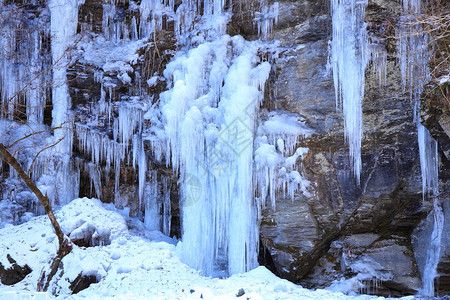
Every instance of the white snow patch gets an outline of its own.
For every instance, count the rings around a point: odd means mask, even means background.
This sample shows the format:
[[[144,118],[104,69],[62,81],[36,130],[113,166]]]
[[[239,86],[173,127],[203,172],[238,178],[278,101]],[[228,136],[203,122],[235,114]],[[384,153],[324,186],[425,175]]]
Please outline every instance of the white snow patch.
[[[64,267],[61,278],[52,282],[50,289],[56,292],[57,296],[48,295],[52,299],[150,299],[200,299],[235,299],[240,289],[245,291],[244,297],[254,299],[384,299],[380,297],[363,296],[350,297],[340,293],[322,290],[311,291],[277,277],[262,266],[245,273],[237,274],[225,279],[214,278],[201,276],[199,272],[192,269],[180,261],[173,244],[161,240],[172,241],[155,232],[145,232],[144,225],[140,221],[123,216],[127,211],[117,211],[110,205],[101,203],[95,199],[84,198],[75,200],[60,209],[56,215],[65,233],[75,232],[85,224],[89,224],[98,230],[111,232],[111,245],[85,248],[75,246],[72,252],[63,259]],[[19,226],[8,226],[0,230],[0,262],[5,265],[6,254],[10,254],[20,265],[27,264],[34,270],[23,281],[11,286],[0,285],[0,294],[16,292],[20,294],[32,293],[35,289],[41,269],[47,270],[51,261],[57,250],[57,239],[46,216],[39,216]],[[99,282],[72,296],[68,284],[80,274],[96,276]],[[127,222],[130,227],[138,227],[136,232],[127,229]],[[155,240],[144,237],[147,234]],[[139,231],[143,236],[134,235]]]

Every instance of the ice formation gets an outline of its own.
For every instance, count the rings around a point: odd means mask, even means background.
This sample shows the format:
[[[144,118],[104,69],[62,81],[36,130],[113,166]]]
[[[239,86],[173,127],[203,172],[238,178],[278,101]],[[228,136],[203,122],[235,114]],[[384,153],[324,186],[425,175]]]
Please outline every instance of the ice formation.
[[[257,42],[247,42],[241,37],[231,37],[224,35],[212,41],[204,43],[179,56],[167,66],[164,74],[172,87],[161,95],[162,109],[168,141],[171,165],[175,170],[180,172],[183,237],[181,252],[186,262],[208,275],[216,274],[221,271],[231,274],[247,271],[257,266],[256,256],[258,242],[256,225],[257,208],[254,202],[252,185],[253,135],[258,108],[263,96],[264,84],[269,74],[270,66],[267,62],[260,63],[257,53],[260,46]]]
[[[434,225],[427,251],[425,264],[423,267],[422,277],[423,285],[422,295],[427,296],[434,296],[434,280],[437,274],[437,266],[440,260],[440,246],[444,220],[444,216],[440,202],[438,197],[439,193],[439,166],[438,145],[437,141],[432,138],[430,132],[420,123],[420,97],[423,91],[424,85],[429,79],[429,62],[430,54],[427,48],[428,35],[424,31],[419,22],[417,22],[416,16],[420,15],[422,2],[419,0],[403,0],[403,7],[404,11],[396,31],[397,36],[399,36],[398,45],[399,58],[404,90],[410,94],[411,100],[414,106],[414,116],[417,122],[418,140],[422,180],[423,197],[435,197],[433,201],[433,209],[431,213],[433,215]]]
[[[48,80],[49,74],[46,70],[51,63],[48,56],[40,57],[40,53],[45,53],[46,49],[41,41],[50,35],[48,24],[39,19],[29,20],[25,22],[30,16],[16,8],[11,7],[12,10],[17,9],[12,13],[6,9],[1,11],[2,25],[2,34],[0,34],[0,49],[2,49],[2,54],[0,58],[1,105],[0,116],[12,120],[15,113],[20,112],[19,118],[23,120],[26,119],[35,126],[42,123],[43,119],[43,113],[45,102],[42,102],[47,88],[44,83]],[[23,111],[23,105],[26,105],[26,112]],[[29,28],[40,28],[37,30],[29,30]]]
[[[263,96],[265,82],[271,66],[258,57],[258,51],[262,46],[257,42],[248,42],[240,37],[231,37],[224,34],[225,24],[229,20],[222,1],[204,1],[203,6],[203,16],[196,26],[194,20],[201,8],[197,2],[184,2],[176,9],[175,28],[178,35],[187,35],[190,29],[200,25],[204,33],[187,42],[188,47],[178,53],[165,69],[163,75],[169,86],[168,90],[160,95],[160,104],[162,123],[158,134],[163,145],[155,148],[155,157],[165,157],[167,165],[171,165],[174,171],[179,174],[180,200],[182,215],[182,242],[178,248],[185,262],[209,275],[226,275],[247,271],[257,266],[258,233],[257,228],[257,205],[253,197],[253,137],[258,108]],[[160,27],[161,17],[173,3],[164,9],[160,2],[143,1],[139,12],[148,20],[148,27],[141,26],[141,31],[149,33]],[[275,7],[261,13],[261,34],[267,34],[276,17]]]
[[[297,167],[308,151],[308,148],[298,147],[300,140],[308,137],[314,132],[305,125],[304,119],[300,118],[299,116],[281,112],[270,112],[266,121],[262,122],[257,131],[257,137],[255,140],[255,153],[254,158],[256,167],[254,181],[255,187],[260,200],[262,207],[266,206],[266,199],[270,199],[271,208],[275,209],[276,205],[276,195],[280,193],[285,196],[288,195],[294,202],[294,192],[301,191],[305,196],[310,196],[308,189],[310,183],[302,176]]]
[[[58,184],[69,189],[69,178],[77,190],[76,177],[80,170],[67,158],[72,148],[72,131],[78,142],[78,150],[90,161],[84,167],[97,197],[103,196],[102,181],[109,176],[110,169],[114,171],[114,193],[116,200],[120,199],[121,166],[128,165],[137,171],[138,182],[139,210],[144,210],[144,223],[147,228],[170,234],[171,219],[170,194],[171,179],[155,170],[149,160],[171,166],[180,180],[183,238],[182,249],[185,261],[209,275],[232,274],[255,268],[258,242],[257,222],[258,208],[253,195],[253,141],[258,108],[263,96],[265,82],[271,67],[257,55],[262,46],[259,42],[247,42],[242,38],[225,35],[225,26],[230,17],[228,5],[222,1],[183,1],[176,5],[174,1],[144,0],[138,4],[130,1],[131,18],[125,19],[123,7],[115,1],[103,3],[102,29],[99,35],[76,38],[78,8],[84,1],[66,0],[62,6],[53,1],[50,6],[53,62],[57,64],[53,76],[55,84],[52,92],[55,98],[52,115],[52,127],[62,124],[69,129],[55,133],[54,141],[61,139],[55,151],[61,160],[52,164],[64,180]],[[68,48],[75,49],[80,61],[95,67],[95,81],[101,85],[101,97],[91,104],[85,122],[72,122],[70,109],[71,103],[65,79],[67,75],[66,67],[70,62],[66,52]],[[137,53],[138,49],[157,44],[157,32],[168,26],[171,21],[181,50],[167,66],[163,74],[151,74],[151,78],[141,78],[141,74],[135,71],[134,66],[142,58]],[[278,15],[278,4],[260,1],[254,20],[262,39],[269,35]],[[290,194],[300,189],[303,182],[299,172],[293,169],[296,159],[307,151],[291,149],[292,143],[287,136],[287,150],[281,152],[292,157],[285,159],[290,172],[285,176],[292,182],[287,189]],[[158,105],[152,104],[153,96],[147,96],[141,80],[152,86],[161,81],[168,82],[168,90],[160,95]],[[116,89],[119,84],[129,86],[133,95],[126,99],[116,100]],[[42,187],[55,194],[57,189],[46,186],[49,178],[41,172]],[[144,122],[150,122],[151,128],[143,126]],[[115,74],[119,82],[109,75]]]
[[[422,278],[423,286],[422,295],[427,296],[435,296],[435,287],[434,282],[437,275],[437,268],[440,261],[441,249],[441,244],[442,236],[444,225],[444,215],[441,204],[439,199],[434,199],[433,204],[433,210],[431,213],[433,217],[433,229],[430,238],[430,242],[427,249],[425,265],[422,274]]]
[[[364,97],[365,79],[365,70],[370,57],[368,49],[367,25],[364,21],[365,9],[367,4],[367,0],[360,1],[350,0],[331,0],[332,12],[332,25],[333,29],[331,47],[331,56],[337,108],[342,109],[344,118],[344,128],[345,138],[349,145],[350,160],[352,169],[358,185],[360,181],[361,163],[361,145],[363,134],[362,111],[362,102]]]
[[[280,127],[281,117],[274,114],[258,129],[259,106],[264,96],[264,86],[272,66],[260,55],[268,47],[260,41],[250,42],[239,36],[231,37],[225,34],[226,25],[230,18],[232,8],[224,1],[180,1],[143,0],[138,3],[129,1],[131,16],[125,16],[120,1],[102,2],[102,29],[96,28],[88,20],[78,25],[78,12],[84,0],[53,1],[41,6],[42,16],[33,20],[42,23],[40,28],[25,39],[18,56],[0,56],[2,102],[2,133],[12,129],[19,137],[35,131],[64,127],[35,135],[19,155],[32,158],[23,162],[42,191],[56,204],[65,204],[78,196],[81,171],[88,175],[92,193],[101,199],[107,191],[104,185],[113,173],[114,195],[118,207],[124,205],[121,185],[123,165],[135,169],[138,183],[138,213],[147,228],[169,235],[171,231],[171,195],[172,176],[156,171],[154,163],[173,168],[174,177],[179,179],[183,238],[179,248],[185,261],[208,275],[227,275],[247,271],[257,266],[258,238],[258,217],[267,197],[275,208],[275,193],[282,192],[294,197],[295,192],[308,193],[308,183],[296,167],[308,150],[298,146],[298,137],[308,136],[310,132],[300,119],[289,115],[289,128]],[[138,50],[158,46],[157,32],[173,25],[178,50],[163,72],[143,77],[136,65],[144,59]],[[87,107],[73,107],[67,79],[75,69],[74,60],[94,68],[94,82],[100,86],[100,99],[89,99]],[[267,39],[278,17],[278,3],[261,0],[254,4],[253,20],[261,39]],[[146,85],[155,86],[162,81],[167,82],[167,90],[158,96],[146,95]],[[22,104],[25,100],[28,125],[22,126],[13,120]],[[2,49],[14,52],[15,37],[0,35]],[[265,149],[273,146],[278,160],[277,165],[268,164]],[[9,102],[5,101],[21,91],[34,74],[40,74],[30,85],[30,90]],[[128,86],[131,95],[119,99],[118,86]],[[3,143],[13,143],[15,137],[2,134],[0,138]],[[74,119],[73,109],[83,109],[82,119]],[[77,160],[71,156],[75,138],[76,142]],[[44,111],[45,105],[49,103],[51,93],[52,107]],[[22,26],[23,19],[8,26]],[[248,10],[247,3],[241,3],[241,10]],[[26,71],[25,66],[32,66],[31,75]],[[44,61],[39,56],[47,51]],[[256,149],[253,142],[258,134]],[[79,35],[76,30],[88,31]],[[47,68],[51,71],[39,73]]]
[[[75,42],[75,37],[77,32],[78,16],[78,9],[80,5],[84,3],[84,0],[66,0],[62,1],[50,1],[49,5],[51,20],[51,27],[52,71],[53,75],[52,86],[52,122],[51,126],[54,128],[61,127],[62,129],[54,130],[54,145],[50,149],[52,153],[47,152],[46,155],[55,155],[60,156],[59,161],[54,160],[55,168],[55,174],[58,179],[56,183],[55,190],[59,204],[64,204],[69,202],[78,196],[79,184],[79,177],[71,162],[71,158],[73,143],[73,120],[71,116],[71,101],[67,79],[67,67],[70,61],[69,52]]]

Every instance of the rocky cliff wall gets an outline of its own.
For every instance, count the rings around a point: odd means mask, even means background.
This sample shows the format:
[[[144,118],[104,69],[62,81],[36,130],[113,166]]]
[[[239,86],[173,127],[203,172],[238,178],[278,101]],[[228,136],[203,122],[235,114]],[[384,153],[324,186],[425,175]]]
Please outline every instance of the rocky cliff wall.
[[[376,271],[365,275],[367,292],[386,295],[415,294],[422,286],[411,242],[411,234],[430,209],[431,201],[422,199],[420,163],[413,107],[409,94],[402,89],[401,78],[396,52],[392,50],[392,40],[386,39],[392,29],[387,25],[398,17],[401,5],[394,1],[369,1],[365,15],[373,37],[384,37],[381,45],[387,52],[385,81],[379,79],[380,62],[373,61],[366,70],[366,83],[363,110],[362,172],[360,186],[357,185],[351,173],[347,147],[344,142],[342,113],[336,112],[336,106],[332,75],[328,65],[328,48],[331,32],[330,6],[328,1],[280,1],[279,23],[272,35],[273,39],[279,40],[284,51],[275,64],[271,84],[272,95],[267,101],[268,110],[282,110],[302,115],[315,133],[310,138],[298,141],[300,146],[310,148],[303,162],[306,178],[313,183],[314,196],[307,198],[298,194],[292,202],[290,197],[277,199],[277,210],[268,209],[264,210],[261,225],[262,242],[272,257],[275,269],[282,276],[310,287],[325,287],[334,279],[351,276],[359,271],[360,265],[372,261]],[[440,169],[441,191],[448,191],[448,158],[442,155]],[[448,135],[439,134],[440,153],[444,153],[449,143]],[[440,269],[442,278],[446,277],[445,262],[444,258]],[[437,284],[443,292],[448,291],[447,284]],[[443,194],[442,201],[448,204],[448,195]],[[428,122],[430,127],[439,122]]]

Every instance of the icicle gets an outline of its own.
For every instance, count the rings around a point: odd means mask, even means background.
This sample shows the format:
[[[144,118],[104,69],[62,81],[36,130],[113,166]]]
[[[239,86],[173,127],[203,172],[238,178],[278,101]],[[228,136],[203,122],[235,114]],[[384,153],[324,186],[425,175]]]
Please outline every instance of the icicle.
[[[45,97],[45,91],[44,78],[46,74],[37,75],[47,67],[46,56],[42,57],[38,54],[42,51],[41,35],[45,35],[47,31],[47,24],[41,24],[39,18],[31,20],[27,17],[26,10],[9,3],[11,11],[17,10],[12,14],[7,12],[1,17],[5,18],[1,24],[0,47],[2,54],[0,57],[0,96],[2,109],[0,111],[0,117],[7,118],[11,120],[18,116],[17,112],[21,112],[22,105],[26,105],[26,116],[19,114],[19,118],[23,121],[27,120],[30,125],[35,126],[42,123]],[[35,29],[37,27],[42,29]]]
[[[145,183],[144,198],[145,215],[144,216],[144,223],[147,228],[151,230],[158,230],[166,235],[170,235],[171,219],[170,188],[169,183],[171,182],[163,175],[158,176],[158,175],[156,170],[150,170],[149,175],[150,181]]]
[[[161,218],[158,200],[158,191],[157,170],[151,170],[150,175],[151,181],[146,184],[145,189],[145,210],[144,223],[147,228],[151,230],[161,230],[160,226]]]
[[[438,147],[437,141],[432,138],[430,133],[420,122],[420,97],[423,91],[424,85],[429,79],[429,54],[427,49],[428,45],[428,36],[414,16],[421,13],[421,0],[403,0],[403,5],[404,13],[401,17],[400,23],[396,29],[396,33],[399,38],[397,48],[399,53],[400,67],[403,83],[403,87],[410,95],[414,109],[414,117],[417,123],[418,133],[418,144],[419,148],[421,169],[423,198],[434,196],[432,213],[434,218],[434,225],[427,251],[425,264],[422,274],[423,287],[422,294],[425,296],[434,296],[434,281],[437,274],[437,269],[440,259],[440,246],[444,220],[444,215],[438,198],[439,192],[439,180],[438,176],[439,172]]]
[[[137,33],[137,25],[134,16],[129,26],[126,21],[124,15],[123,8],[115,6],[118,3],[112,3],[103,3],[103,10],[102,23],[103,33],[106,39],[115,43],[119,43],[126,42],[130,40],[134,40],[138,38]]]
[[[163,190],[162,191],[163,206],[162,223],[162,231],[165,235],[170,236],[171,224],[171,217],[172,219],[171,210],[171,203],[170,190],[171,192],[170,185],[170,180],[164,176],[162,176],[162,178],[161,182]]]
[[[420,14],[420,8],[421,2],[418,0],[403,0],[403,6],[405,15],[401,16],[400,24],[396,27],[396,33],[399,38],[397,47],[399,54],[400,68],[402,76],[402,81],[404,90],[409,93],[411,98],[414,109],[414,117],[417,123],[418,133],[418,141],[422,174],[423,190],[423,195],[438,195],[438,165],[437,142],[431,138],[429,131],[420,123],[420,97],[425,83],[429,77],[429,70],[428,66],[429,60],[429,54],[426,48],[428,38],[421,27],[410,14]]]
[[[92,163],[90,163],[89,162],[88,167],[89,176],[94,186],[96,196],[98,199],[102,199],[102,191],[101,187],[102,187],[101,181],[100,168]]]
[[[257,132],[258,136],[255,140],[256,147],[254,160],[256,168],[254,180],[263,208],[266,204],[267,197],[271,200],[271,206],[274,210],[276,206],[276,193],[282,193],[284,197],[287,193],[294,201],[294,194],[300,190],[305,196],[310,196],[308,189],[310,183],[301,175],[302,169],[297,169],[297,165],[301,165],[301,161],[309,150],[306,148],[298,147],[298,143],[304,138],[308,137],[314,132],[305,125],[305,120],[294,114],[279,112],[272,112],[268,114],[268,119],[260,125]]]
[[[417,122],[418,128],[418,139],[420,158],[422,179],[423,197],[430,196],[434,196],[438,195],[439,191],[438,173],[439,169],[438,148],[437,142],[431,136],[430,132],[419,122]]]
[[[166,159],[170,160],[175,171],[180,173],[180,189],[183,235],[183,240],[180,249],[183,260],[208,275],[216,275],[221,276],[249,270],[257,265],[256,257],[258,241],[258,234],[256,226],[257,210],[252,187],[253,134],[256,114],[263,93],[260,89],[260,83],[267,79],[271,66],[264,62],[257,65],[258,60],[257,54],[258,44],[246,42],[240,37],[223,36],[213,41],[204,43],[182,55],[167,65],[164,75],[170,84],[169,90],[161,94],[162,112],[164,117],[168,146]]]
[[[385,44],[380,41],[376,41],[373,37],[371,44],[370,42],[369,49],[372,63],[372,67],[376,70],[375,71],[378,75],[379,87],[386,85],[387,81],[387,52],[385,48]]]
[[[117,36],[117,30],[116,23],[114,19],[114,18],[116,14],[115,5],[113,4],[108,4],[104,3],[103,6],[102,26],[104,35],[107,40],[118,41]]]
[[[146,179],[147,163],[146,155],[144,150],[144,146],[141,135],[139,138],[140,142],[139,149],[139,171],[138,175],[139,179],[139,201],[140,205],[142,204],[145,184]]]
[[[260,0],[260,12],[257,12],[257,15],[255,19],[258,29],[258,35],[264,39],[267,39],[270,33],[272,33],[273,27],[278,22],[279,6],[278,2],[274,2],[273,4],[269,5],[267,0]]]
[[[361,163],[361,144],[363,135],[362,112],[362,102],[364,97],[365,79],[365,70],[369,57],[367,46],[367,33],[366,29],[367,25],[364,21],[365,9],[367,4],[367,0],[360,1],[348,0],[331,0],[333,34],[331,46],[331,56],[337,107],[343,109],[345,138],[349,145],[350,160],[352,169],[358,185],[360,181]]]
[[[114,126],[116,131],[115,134],[115,140],[117,140],[117,137],[120,137],[119,141],[123,143],[128,144],[135,131],[136,132],[141,132],[142,122],[142,114],[143,116],[142,110],[132,107],[127,107],[125,103],[121,103],[119,106],[119,112],[118,123]]]
[[[160,0],[143,0],[141,3],[139,8],[140,12],[140,39],[150,37],[153,32],[158,29],[161,29],[162,25],[162,14],[164,8]]]
[[[441,248],[441,243],[442,235],[444,224],[444,216],[442,208],[440,202],[436,197],[433,202],[433,230],[430,238],[430,242],[427,251],[425,266],[423,272],[423,279],[422,277],[423,286],[422,295],[432,297],[436,294],[435,293],[434,281],[437,275],[437,268],[440,260]]]
[[[29,123],[42,124],[43,120],[43,112],[45,104],[45,95],[43,95],[42,76],[38,76],[31,84],[30,88],[27,93],[27,118]],[[40,55],[40,41],[39,32],[35,31],[32,35],[33,36],[32,41],[33,45],[32,49],[31,70],[31,74],[37,74],[40,72],[41,64],[39,63]]]
[[[78,21],[78,7],[85,2],[81,0],[64,0],[63,2],[54,0],[50,2],[51,20],[52,44],[52,51],[53,63],[56,64],[53,68],[53,80],[52,97],[53,103],[52,118],[52,127],[62,126],[68,128],[67,130],[55,130],[55,141],[62,139],[62,141],[55,147],[55,151],[71,155],[71,139],[72,131],[70,127],[70,123],[69,112],[71,104],[66,75],[66,67],[69,61],[67,50],[73,43],[76,33]]]

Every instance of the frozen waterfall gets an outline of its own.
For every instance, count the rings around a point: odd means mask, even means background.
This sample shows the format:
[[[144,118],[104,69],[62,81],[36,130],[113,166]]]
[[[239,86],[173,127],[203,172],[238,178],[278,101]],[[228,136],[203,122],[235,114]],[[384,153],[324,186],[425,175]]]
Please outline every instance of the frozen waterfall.
[[[428,35],[424,31],[420,24],[415,17],[420,15],[422,2],[419,0],[403,0],[403,7],[404,11],[399,24],[396,30],[396,35],[399,36],[398,45],[399,58],[404,90],[410,94],[411,99],[417,124],[418,140],[422,180],[423,197],[434,197],[431,215],[433,215],[433,229],[431,233],[430,242],[427,246],[426,258],[422,273],[423,288],[422,293],[425,296],[434,296],[434,281],[437,274],[437,266],[440,260],[440,249],[441,239],[444,221],[444,216],[440,202],[438,197],[439,193],[439,166],[438,145],[437,141],[432,138],[430,132],[420,123],[420,98],[425,84],[429,79],[429,64],[430,54],[427,48]]]
[[[116,199],[120,198],[120,165],[129,162],[138,172],[139,206],[144,208],[144,222],[147,228],[170,234],[170,181],[151,166],[148,156],[154,157],[155,161],[173,169],[175,177],[179,177],[182,241],[178,247],[184,261],[208,275],[222,276],[249,270],[257,266],[259,202],[254,198],[253,157],[253,144],[259,107],[264,94],[264,88],[271,66],[258,55],[265,50],[265,45],[259,41],[250,42],[238,36],[232,38],[224,33],[230,18],[230,10],[224,1],[182,1],[178,6],[174,1],[144,0],[134,8],[141,16],[128,22],[116,17],[121,8],[115,3],[103,3],[102,34],[106,41],[99,39],[95,49],[85,53],[84,60],[104,70],[95,79],[102,84],[101,98],[95,108],[95,113],[108,116],[108,122],[112,124],[113,138],[78,123],[76,132],[82,152],[89,154],[95,166],[114,167]],[[118,104],[111,101],[116,86],[105,72],[117,72],[123,84],[131,84],[132,62],[138,60],[137,50],[150,40],[150,45],[156,45],[158,32],[167,26],[168,20],[172,21],[179,49],[160,74],[152,74],[141,83],[151,86],[160,81],[167,82],[167,88],[156,100],[153,95],[145,96],[145,89],[138,90],[135,101],[122,101]],[[267,37],[277,19],[278,5],[260,1],[254,21],[262,38]],[[291,170],[292,183],[290,192],[297,190],[302,178],[298,172]],[[151,122],[151,128],[144,128],[144,122]],[[110,52],[122,54],[116,58],[113,54],[103,55]],[[97,116],[94,125],[101,120]],[[130,64],[124,62],[126,56]],[[113,116],[116,109],[118,116]]]
[[[230,274],[244,272],[256,267],[258,238],[257,223],[257,207],[253,197],[252,174],[253,144],[254,126],[260,101],[263,97],[264,85],[269,74],[270,66],[267,62],[260,63],[257,53],[260,46],[258,42],[247,42],[241,37],[231,37],[224,35],[212,41],[204,43],[184,54],[179,53],[178,57],[167,66],[164,75],[171,83],[172,88],[162,94],[162,112],[166,121],[165,130],[167,134],[173,169],[180,171],[183,238],[180,250],[182,256],[187,263],[209,275],[220,275],[221,271]]]
[[[54,130],[54,146],[50,149],[55,155],[60,156],[60,160],[54,160],[55,166],[55,173],[57,180],[55,191],[59,204],[66,204],[78,197],[79,187],[79,176],[77,168],[73,164],[71,158],[73,143],[73,119],[71,116],[71,101],[67,79],[67,68],[70,62],[69,54],[70,50],[74,46],[78,22],[78,9],[80,5],[84,3],[84,0],[65,0],[63,1],[50,1],[49,5],[51,16],[51,27],[52,69],[53,73],[52,90],[52,122],[51,127],[56,128],[61,127],[61,129]]]

